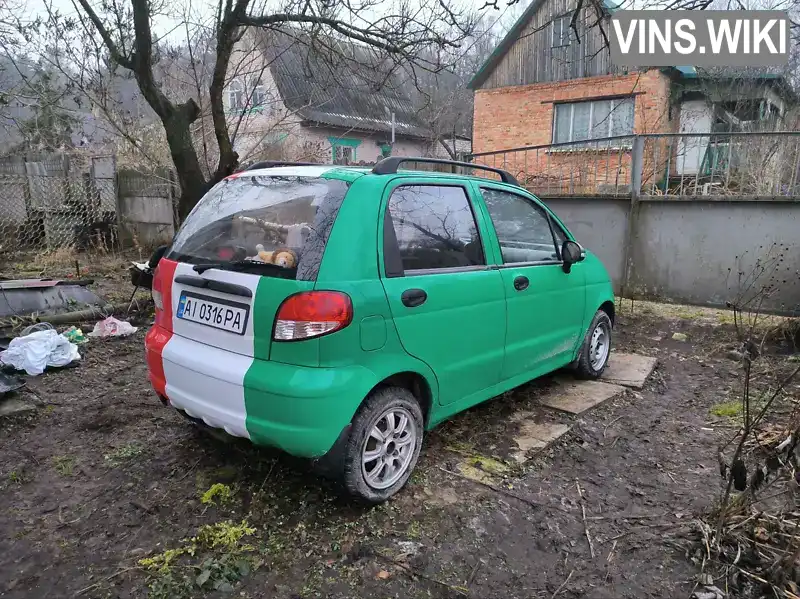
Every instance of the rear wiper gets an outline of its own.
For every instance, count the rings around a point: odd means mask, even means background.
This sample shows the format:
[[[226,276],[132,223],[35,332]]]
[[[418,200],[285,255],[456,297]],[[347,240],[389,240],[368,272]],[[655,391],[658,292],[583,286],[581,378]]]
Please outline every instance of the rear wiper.
[[[193,270],[199,274],[201,274],[207,270],[211,269],[230,270],[245,267],[249,267],[253,266],[258,267],[269,267],[283,270],[285,268],[278,265],[257,260],[246,260],[240,260],[228,262],[211,262],[193,265]]]

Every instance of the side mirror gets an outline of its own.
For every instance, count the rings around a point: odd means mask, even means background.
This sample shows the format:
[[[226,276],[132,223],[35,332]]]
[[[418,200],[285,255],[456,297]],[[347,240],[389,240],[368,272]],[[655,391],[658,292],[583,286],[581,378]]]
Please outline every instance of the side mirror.
[[[563,263],[563,269],[565,273],[570,273],[572,265],[583,260],[584,256],[583,250],[579,244],[571,240],[565,240],[561,249],[561,255]]]
[[[149,266],[151,270],[154,270],[166,252],[169,246],[167,245],[162,245],[157,248],[152,255],[148,262],[148,266]]]

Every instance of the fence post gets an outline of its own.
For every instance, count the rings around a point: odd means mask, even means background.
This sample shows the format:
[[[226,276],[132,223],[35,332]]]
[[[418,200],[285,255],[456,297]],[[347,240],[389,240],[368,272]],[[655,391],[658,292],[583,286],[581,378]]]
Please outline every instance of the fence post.
[[[620,293],[621,297],[627,297],[631,292],[631,287],[635,269],[635,259],[633,253],[633,242],[636,232],[639,212],[642,183],[645,138],[636,134],[633,138],[631,165],[631,180],[630,203],[626,233],[624,243],[624,272]]]
[[[181,224],[180,220],[179,205],[180,197],[177,191],[178,187],[177,174],[175,170],[171,168],[167,168],[167,176],[169,181],[168,190],[168,196],[171,203],[173,215],[173,229],[176,233]]]
[[[126,217],[125,208],[126,204],[123,194],[123,189],[125,189],[123,180],[125,176],[119,169],[117,163],[115,154],[114,156],[113,169],[113,183],[115,190],[115,210],[119,244],[121,248],[126,246],[130,243],[131,238]]]

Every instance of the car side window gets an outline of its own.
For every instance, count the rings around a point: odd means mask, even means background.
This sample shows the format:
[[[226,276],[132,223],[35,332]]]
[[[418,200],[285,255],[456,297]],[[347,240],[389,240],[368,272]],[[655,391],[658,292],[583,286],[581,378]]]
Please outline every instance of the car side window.
[[[499,241],[504,264],[539,262],[550,262],[559,260],[559,254],[555,244],[549,216],[544,210],[528,199],[516,194],[491,188],[481,188],[481,192],[488,210]]]
[[[402,271],[453,268],[486,265],[485,258],[474,215],[465,188],[457,186],[418,185],[409,185],[396,188],[389,197],[384,232],[385,237],[384,244],[387,276],[400,276],[402,272],[395,272],[402,267]],[[391,254],[398,251],[401,265]],[[396,242],[391,239],[393,233]]]

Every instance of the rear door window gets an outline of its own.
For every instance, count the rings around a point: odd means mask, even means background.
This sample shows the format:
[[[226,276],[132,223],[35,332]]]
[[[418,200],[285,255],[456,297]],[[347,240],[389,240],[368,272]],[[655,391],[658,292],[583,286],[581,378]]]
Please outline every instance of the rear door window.
[[[420,185],[407,185],[396,188],[389,197],[384,231],[385,241],[384,250],[387,276],[400,276],[407,271],[434,271],[443,269],[464,268],[485,265],[486,261],[475,218],[465,188],[458,186]]]
[[[347,190],[348,184],[338,180],[310,177],[264,176],[240,176],[219,182],[194,208],[177,234],[170,251],[169,258],[194,264],[214,264],[215,268],[239,270],[256,274],[301,280],[315,280],[329,234]]]

